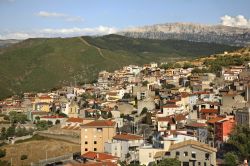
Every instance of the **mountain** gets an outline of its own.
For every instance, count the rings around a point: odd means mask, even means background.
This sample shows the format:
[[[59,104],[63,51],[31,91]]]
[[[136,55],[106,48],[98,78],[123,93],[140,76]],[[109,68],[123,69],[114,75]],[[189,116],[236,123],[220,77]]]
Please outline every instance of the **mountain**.
[[[15,44],[21,41],[22,40],[11,39],[7,39],[9,40],[0,40],[0,48],[6,47],[11,45],[14,44]]]
[[[219,43],[231,45],[242,46],[246,46],[250,45],[250,28],[241,28],[219,25],[206,25],[187,23],[169,23],[165,24],[160,24],[135,28],[131,28],[118,33],[120,34],[129,37],[137,38],[156,39],[164,40],[169,39],[173,39],[193,41],[200,42]]]
[[[5,48],[0,48],[0,98],[2,98],[14,94],[18,94],[22,92],[37,91],[45,91],[58,86],[67,85],[75,82],[82,83],[95,80],[99,71],[104,70],[112,71],[113,70],[129,64],[145,64],[153,61],[157,62],[168,61],[172,61],[180,59],[189,59],[227,51],[232,51],[237,49],[240,47],[236,47],[211,43],[201,43],[176,40],[165,40],[139,39],[135,39],[117,35],[107,35],[109,36],[96,37],[92,37],[56,38],[37,38],[25,40]]]

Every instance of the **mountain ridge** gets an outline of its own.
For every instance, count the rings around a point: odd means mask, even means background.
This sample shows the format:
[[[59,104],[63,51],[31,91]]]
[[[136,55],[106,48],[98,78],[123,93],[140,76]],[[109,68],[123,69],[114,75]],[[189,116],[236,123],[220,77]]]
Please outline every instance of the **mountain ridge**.
[[[212,42],[224,44],[243,46],[250,46],[250,28],[243,28],[235,27],[220,25],[208,25],[204,24],[184,23],[166,23],[164,24],[157,24],[144,26],[125,29],[125,30],[118,32],[119,35],[136,38],[158,39],[163,40],[170,39],[185,40],[199,42],[207,42],[212,43]]]
[[[137,39],[116,35],[106,35],[108,36],[94,37],[89,36],[66,38],[36,38],[28,39],[1,49],[0,50],[0,75],[2,79],[0,79],[0,98],[6,97],[15,94],[19,94],[24,92],[41,91],[47,91],[55,87],[66,85],[70,85],[71,82],[83,83],[95,80],[98,73],[102,70],[112,71],[126,65],[132,64],[139,65],[145,64],[153,61],[157,62],[182,60],[205,56],[226,51],[232,51],[241,48],[224,45],[211,43],[201,43],[177,40],[164,40],[142,39]]]

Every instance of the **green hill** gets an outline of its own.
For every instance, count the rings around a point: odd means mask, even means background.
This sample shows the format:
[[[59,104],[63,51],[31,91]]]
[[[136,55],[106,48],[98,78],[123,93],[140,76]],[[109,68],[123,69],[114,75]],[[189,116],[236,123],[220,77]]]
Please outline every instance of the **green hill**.
[[[169,61],[199,57],[222,52],[226,50],[231,51],[239,48],[224,45],[173,40],[164,40],[134,39],[116,35],[107,35],[109,36],[97,37],[85,37],[63,38],[43,38],[29,39],[5,48],[0,49],[0,98],[6,97],[10,95],[28,91],[41,91],[48,90],[54,87],[68,84],[76,82],[87,82],[96,79],[97,73],[102,70],[112,71],[113,70],[129,64],[143,64],[154,61],[158,62],[163,61]]]

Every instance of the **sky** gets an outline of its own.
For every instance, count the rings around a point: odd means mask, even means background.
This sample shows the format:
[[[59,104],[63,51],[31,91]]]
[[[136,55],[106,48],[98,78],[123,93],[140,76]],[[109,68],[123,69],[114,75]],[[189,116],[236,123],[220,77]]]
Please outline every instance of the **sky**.
[[[64,37],[86,35],[100,35],[113,33],[127,28],[148,25],[165,23],[182,22],[209,24],[219,24],[238,27],[246,27],[250,28],[250,0],[0,0],[0,39],[11,39],[9,38],[23,39],[33,37],[52,37],[59,36]]]

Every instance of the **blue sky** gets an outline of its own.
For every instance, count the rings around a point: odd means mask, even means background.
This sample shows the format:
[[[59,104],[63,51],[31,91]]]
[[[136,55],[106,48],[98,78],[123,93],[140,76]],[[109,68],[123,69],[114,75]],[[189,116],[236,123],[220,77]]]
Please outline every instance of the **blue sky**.
[[[12,38],[16,36],[20,38],[40,36],[47,36],[51,34],[58,36],[65,34],[72,35],[82,33],[84,35],[112,33],[125,28],[139,26],[172,22],[189,22],[207,24],[220,24],[221,22],[226,25],[233,26],[250,26],[249,20],[250,16],[250,0],[0,0],[0,18],[1,22],[0,27],[0,38]]]

